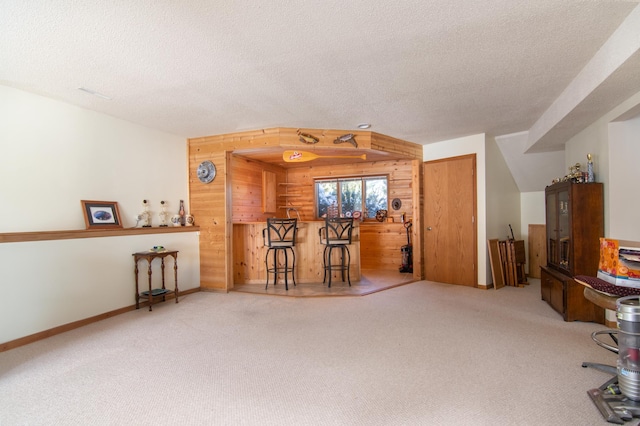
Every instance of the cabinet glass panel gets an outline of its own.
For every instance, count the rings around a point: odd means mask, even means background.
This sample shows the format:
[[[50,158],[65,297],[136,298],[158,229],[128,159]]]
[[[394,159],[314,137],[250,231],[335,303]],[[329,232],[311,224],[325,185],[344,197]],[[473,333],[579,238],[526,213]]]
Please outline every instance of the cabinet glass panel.
[[[548,256],[548,262],[552,264],[558,264],[557,241],[557,231],[556,227],[557,219],[557,198],[556,193],[548,193],[546,196],[546,202],[547,206],[546,213],[547,250]]]
[[[569,193],[568,191],[558,191],[558,227],[559,253],[559,266],[564,269],[570,270],[569,259],[570,246],[569,217],[570,212]]]

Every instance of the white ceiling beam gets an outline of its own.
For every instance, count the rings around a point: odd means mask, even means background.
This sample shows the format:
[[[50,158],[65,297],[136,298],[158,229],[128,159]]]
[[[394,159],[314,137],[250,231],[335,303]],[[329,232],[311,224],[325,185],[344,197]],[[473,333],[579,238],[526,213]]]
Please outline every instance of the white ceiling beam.
[[[640,6],[637,6],[598,51],[594,56],[554,102],[542,115],[529,130],[528,144],[525,148],[525,152],[540,152],[558,150],[562,150],[566,140],[559,140],[553,137],[556,133],[552,132],[562,123],[565,118],[578,109],[583,103],[588,104],[589,97],[601,86],[640,51]],[[564,132],[560,132],[563,137],[572,136]]]

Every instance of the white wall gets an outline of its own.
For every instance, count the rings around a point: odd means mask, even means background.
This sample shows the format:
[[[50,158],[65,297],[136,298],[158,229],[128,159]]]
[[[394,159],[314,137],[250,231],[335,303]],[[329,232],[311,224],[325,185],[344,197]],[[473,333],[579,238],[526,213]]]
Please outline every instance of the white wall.
[[[168,200],[171,211],[176,211],[180,199],[188,200],[186,141],[182,138],[135,125],[125,121],[15,89],[0,86],[0,233],[61,230],[79,230],[85,228],[80,199],[118,201],[124,227],[134,227],[134,215],[141,211],[143,199],[150,199],[155,225],[159,223],[160,200]],[[134,300],[133,262],[131,254],[158,245],[179,250],[179,282],[181,290],[199,287],[199,257],[197,232],[14,243],[0,243],[0,292],[5,300],[0,311],[0,343],[9,341],[64,324],[132,305]]]
[[[530,273],[529,252],[529,224],[546,224],[545,209],[545,191],[537,191],[535,192],[520,193],[521,219],[521,231],[522,238],[525,242],[526,260],[525,268],[528,274]]]
[[[477,186],[477,211],[478,215],[477,219],[478,241],[478,285],[487,285],[488,274],[491,275],[487,268],[486,227],[486,193],[485,138],[485,134],[479,134],[466,137],[435,143],[425,145],[423,149],[423,161],[429,161],[463,155],[476,154]]]
[[[528,231],[528,224],[545,224],[546,220],[545,213],[545,195],[544,191],[537,191],[535,192],[520,193],[521,213],[521,222],[522,224],[521,233],[525,233],[525,230]]]
[[[638,92],[568,141],[565,146],[565,163],[567,167],[576,163],[586,164],[586,154],[593,154],[596,181],[604,183],[605,213],[605,236],[612,237],[612,226],[618,230],[631,229],[636,230],[638,227],[637,220],[630,220],[622,215],[620,210],[626,210],[633,206],[637,206],[638,202],[629,198],[622,199],[618,196],[611,199],[611,189],[616,188],[631,189],[637,194],[637,189],[633,190],[633,183],[638,181],[638,161],[640,154],[640,146],[638,142],[638,134],[625,136],[621,130],[627,126],[632,130],[635,124],[610,123],[621,115],[640,104],[640,92]],[[623,169],[619,160],[622,155],[631,160],[636,159],[635,166]],[[637,239],[626,236],[620,239]],[[632,231],[636,236],[638,231]]]
[[[171,209],[177,214],[179,199],[187,200],[187,144],[185,139],[153,130],[101,114],[11,88],[0,86],[1,153],[0,158],[0,206],[0,232],[42,231],[49,230],[84,229],[84,221],[79,200],[95,200],[118,201],[125,228],[135,225],[134,215],[142,210],[142,199],[149,199],[157,225],[161,199],[168,201]]]
[[[510,238],[510,232],[509,225],[511,225],[516,239],[521,239],[521,218],[520,193],[513,177],[506,163],[502,153],[494,139],[487,137],[486,146],[486,188],[487,210],[487,239],[497,238],[503,240]]]
[[[487,138],[486,143],[486,218],[487,228],[483,251],[487,251],[486,240],[497,238],[504,241],[511,236],[510,224],[516,240],[522,239],[521,230],[521,216],[520,193],[517,185],[506,162],[502,152],[493,138]],[[487,264],[488,282],[494,282],[489,269],[491,265]]]
[[[609,209],[610,221],[607,236],[611,238],[636,241],[640,241],[640,224],[638,219],[640,215],[640,116],[636,118],[619,122],[614,122],[609,125],[609,179],[610,185],[608,193],[610,206],[614,206]]]

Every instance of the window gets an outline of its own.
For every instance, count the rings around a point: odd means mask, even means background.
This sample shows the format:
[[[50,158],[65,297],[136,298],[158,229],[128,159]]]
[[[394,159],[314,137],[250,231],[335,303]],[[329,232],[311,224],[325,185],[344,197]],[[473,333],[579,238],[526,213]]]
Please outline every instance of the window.
[[[335,179],[319,179],[315,181],[316,191],[316,203],[318,217],[322,217],[338,215],[342,217],[352,217],[355,212],[362,212],[363,218],[375,218],[377,210],[386,210],[388,205],[388,180],[386,176],[374,176],[372,177],[355,177]]]

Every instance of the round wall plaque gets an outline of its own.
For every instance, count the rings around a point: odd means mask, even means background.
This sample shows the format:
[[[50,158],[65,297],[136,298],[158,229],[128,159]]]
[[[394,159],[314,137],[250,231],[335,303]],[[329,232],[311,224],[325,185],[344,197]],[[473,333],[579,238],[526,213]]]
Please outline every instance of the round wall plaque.
[[[401,200],[398,198],[396,198],[392,200],[392,207],[394,210],[398,210],[401,208],[402,204]]]
[[[216,175],[216,170],[215,166],[211,161],[207,160],[202,162],[198,167],[197,171],[197,175],[200,181],[204,183],[209,183],[213,181]]]

